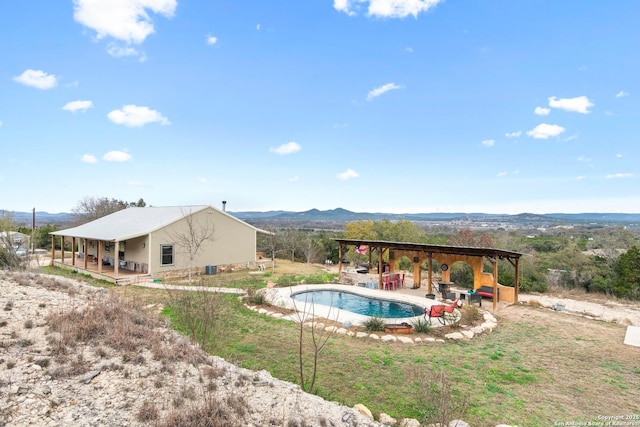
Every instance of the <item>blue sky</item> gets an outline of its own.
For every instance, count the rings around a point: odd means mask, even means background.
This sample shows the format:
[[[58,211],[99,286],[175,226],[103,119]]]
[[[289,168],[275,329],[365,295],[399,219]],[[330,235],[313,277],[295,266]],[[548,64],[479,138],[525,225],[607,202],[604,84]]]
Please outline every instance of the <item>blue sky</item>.
[[[3,3],[0,23],[0,210],[69,212],[86,196],[145,201],[154,206],[210,204],[219,207],[225,199],[228,211],[333,209],[339,207],[354,211],[411,213],[428,212],[548,213],[553,212],[640,212],[640,24],[640,1],[526,0],[219,0],[186,2],[179,0],[11,0]]]

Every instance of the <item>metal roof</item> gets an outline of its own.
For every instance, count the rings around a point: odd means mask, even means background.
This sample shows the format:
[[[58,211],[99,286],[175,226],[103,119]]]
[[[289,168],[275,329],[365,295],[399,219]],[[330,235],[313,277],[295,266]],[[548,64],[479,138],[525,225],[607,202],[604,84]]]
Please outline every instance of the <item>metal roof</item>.
[[[237,221],[259,232],[268,233],[242,221],[220,210],[208,205],[200,205],[196,206],[150,207],[133,207],[124,209],[77,227],[51,232],[52,235],[66,236],[106,241],[121,241],[146,235],[175,222],[190,214],[193,214],[205,209],[212,209]]]
[[[339,239],[335,239],[339,244],[346,245],[367,245],[371,247],[384,248],[402,250],[418,251],[428,253],[436,253],[460,255],[475,256],[492,256],[498,258],[514,258],[519,259],[523,254],[516,252],[492,248],[470,247],[450,246],[400,242],[393,242],[373,240]]]

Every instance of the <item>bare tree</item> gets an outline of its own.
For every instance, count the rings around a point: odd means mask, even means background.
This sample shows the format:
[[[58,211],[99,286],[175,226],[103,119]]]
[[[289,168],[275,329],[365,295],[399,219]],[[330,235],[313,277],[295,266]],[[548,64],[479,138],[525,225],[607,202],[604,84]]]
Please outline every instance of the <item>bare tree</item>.
[[[137,202],[130,202],[128,203],[124,201],[105,197],[98,198],[98,197],[87,196],[79,201],[77,206],[72,211],[74,214],[76,224],[83,224],[105,216],[126,208],[129,207],[144,207],[147,205],[141,197]]]
[[[181,252],[187,255],[189,261],[188,270],[188,281],[192,284],[192,271],[194,262],[201,250],[203,246],[206,242],[213,242],[215,234],[215,227],[213,223],[207,222],[203,224],[195,219],[190,210],[187,214],[183,213],[184,221],[187,229],[181,232],[176,231],[167,232]]]
[[[16,227],[13,221],[8,217],[0,217],[0,268],[11,270],[22,270],[26,268],[27,262],[27,251],[24,251],[24,255],[21,255],[18,251],[19,247],[16,246],[14,239],[14,234]]]
[[[316,322],[314,306],[313,301],[311,301],[311,311],[307,311],[308,303],[306,297],[304,303],[302,310],[298,310],[295,299],[293,301],[296,312],[299,330],[298,345],[299,373],[301,387],[308,392],[313,393],[317,376],[318,363],[320,354],[323,349],[332,335],[330,332],[331,328],[326,329],[320,328],[321,324]],[[311,352],[312,362],[310,378],[306,377],[305,372],[305,341],[304,324],[309,317],[312,322],[311,333]],[[328,318],[334,305],[332,303],[329,308]],[[338,312],[336,312],[336,321],[338,317]]]

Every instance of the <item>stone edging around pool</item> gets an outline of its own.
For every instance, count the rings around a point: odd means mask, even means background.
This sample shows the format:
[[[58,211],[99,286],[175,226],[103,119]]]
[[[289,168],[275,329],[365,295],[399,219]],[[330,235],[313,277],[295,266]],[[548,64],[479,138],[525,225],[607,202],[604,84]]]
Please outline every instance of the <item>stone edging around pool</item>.
[[[348,321],[355,325],[360,325],[369,317],[317,304],[313,307],[307,307],[306,313],[294,305],[291,295],[295,293],[312,290],[337,290],[349,292],[360,295],[413,304],[426,308],[436,303],[435,301],[402,294],[398,294],[388,291],[373,290],[356,286],[335,284],[321,285],[302,285],[283,288],[265,288],[258,291],[264,293],[266,302],[277,307],[296,311],[301,314],[285,315],[265,309],[245,304],[247,308],[270,317],[299,322],[301,316],[303,321],[312,318],[311,316],[326,318],[341,323]],[[385,342],[399,342],[409,344],[416,343],[443,342],[446,340],[429,337],[425,338],[413,338],[403,335],[398,336],[391,334],[381,336],[377,334],[371,334],[364,332],[355,333],[346,329],[333,326],[327,326],[321,322],[305,321],[303,325],[324,330],[328,332],[342,334],[359,338],[368,338]],[[446,339],[453,340],[471,339],[476,335],[486,332],[491,332],[497,325],[497,320],[491,313],[483,311],[484,322],[480,325],[444,335]],[[410,318],[394,319],[398,323],[411,321],[422,316]]]

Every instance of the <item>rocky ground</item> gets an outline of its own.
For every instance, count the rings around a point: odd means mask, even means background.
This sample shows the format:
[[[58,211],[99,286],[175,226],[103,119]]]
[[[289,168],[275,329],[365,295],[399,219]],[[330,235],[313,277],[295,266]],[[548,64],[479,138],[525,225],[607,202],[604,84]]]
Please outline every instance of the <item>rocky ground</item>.
[[[189,425],[233,426],[381,426],[357,411],[303,392],[298,386],[271,377],[269,373],[248,371],[218,358],[203,354],[168,328],[155,316],[136,311],[119,311],[108,292],[66,279],[42,275],[0,272],[0,426],[122,426],[155,425],[166,426]],[[102,326],[112,323],[110,330]]]

